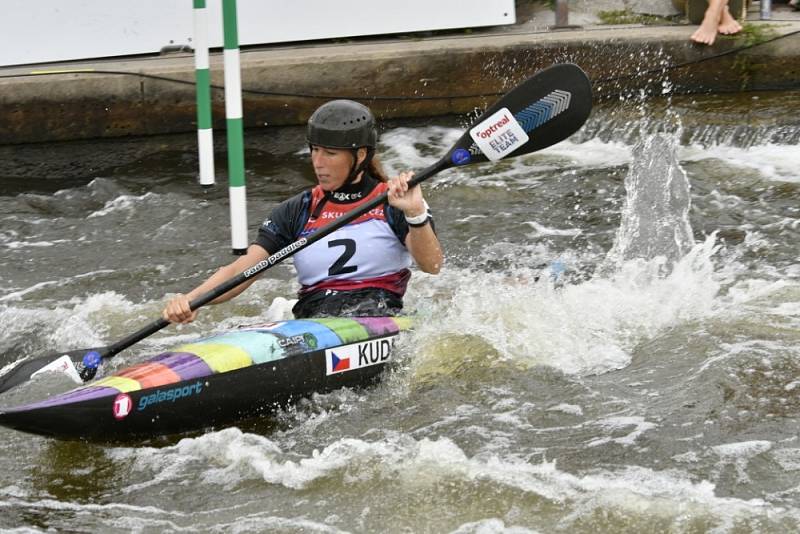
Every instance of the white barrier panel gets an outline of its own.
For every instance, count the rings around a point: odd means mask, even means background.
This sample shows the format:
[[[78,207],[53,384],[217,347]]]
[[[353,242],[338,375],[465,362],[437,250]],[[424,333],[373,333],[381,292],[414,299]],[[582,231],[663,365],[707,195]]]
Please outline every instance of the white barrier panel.
[[[156,53],[166,46],[191,45],[193,4],[191,0],[58,0],[2,0],[3,13],[0,23],[0,66]],[[293,0],[289,2],[272,0],[238,0],[240,45],[276,43],[322,39],[511,24],[515,22],[514,0]],[[221,0],[208,0],[211,47],[222,47]]]

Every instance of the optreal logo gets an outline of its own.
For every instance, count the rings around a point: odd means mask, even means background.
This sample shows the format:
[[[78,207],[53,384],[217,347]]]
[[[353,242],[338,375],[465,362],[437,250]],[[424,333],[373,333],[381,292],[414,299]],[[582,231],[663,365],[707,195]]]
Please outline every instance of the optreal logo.
[[[510,113],[506,111],[502,117],[495,123],[490,125],[485,129],[478,132],[478,136],[484,139],[491,137],[493,133],[497,132],[504,126],[510,122]]]
[[[502,108],[494,113],[470,130],[470,136],[481,151],[488,159],[493,161],[498,160],[513,152],[528,142],[529,138],[526,132],[508,108]]]

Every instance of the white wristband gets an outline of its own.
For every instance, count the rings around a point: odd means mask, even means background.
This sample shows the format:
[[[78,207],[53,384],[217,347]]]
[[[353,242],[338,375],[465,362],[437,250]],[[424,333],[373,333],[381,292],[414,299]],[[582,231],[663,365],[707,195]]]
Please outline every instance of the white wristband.
[[[414,225],[414,224],[418,225],[423,223],[428,220],[429,214],[429,207],[426,201],[423,200],[424,210],[422,214],[412,217],[410,217],[404,214],[407,223]]]

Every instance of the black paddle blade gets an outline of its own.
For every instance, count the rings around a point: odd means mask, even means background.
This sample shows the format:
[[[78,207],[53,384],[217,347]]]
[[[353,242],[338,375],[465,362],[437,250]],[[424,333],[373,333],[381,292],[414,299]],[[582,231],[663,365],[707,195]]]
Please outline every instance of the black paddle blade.
[[[88,352],[93,350],[98,351],[104,349],[79,349],[67,352],[59,352],[37,357],[20,363],[16,366],[0,377],[0,394],[18,385],[29,380],[33,374],[44,369],[49,365],[54,364],[64,356],[66,356],[72,361],[73,369],[82,367],[82,358]],[[63,372],[74,377],[68,363],[64,362],[62,364],[53,366],[52,370],[55,372]]]
[[[479,117],[444,158],[450,166],[458,166],[517,156],[543,149],[564,140],[580,129],[590,114],[592,106],[592,96],[590,80],[583,70],[575,64],[558,64],[538,72],[505,95]]]

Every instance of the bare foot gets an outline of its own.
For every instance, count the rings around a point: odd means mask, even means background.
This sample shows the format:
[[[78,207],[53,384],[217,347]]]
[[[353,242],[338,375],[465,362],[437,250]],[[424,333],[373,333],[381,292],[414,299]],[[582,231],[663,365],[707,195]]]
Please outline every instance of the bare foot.
[[[693,41],[702,44],[712,45],[714,43],[717,33],[717,28],[719,24],[719,18],[707,12],[699,28],[692,34],[691,39]]]
[[[718,28],[719,33],[727,35],[733,35],[738,33],[742,30],[742,26],[732,16],[726,6],[723,10],[721,15],[720,22]]]

